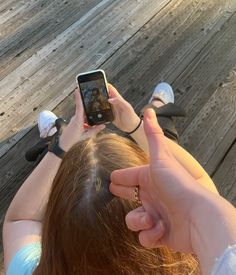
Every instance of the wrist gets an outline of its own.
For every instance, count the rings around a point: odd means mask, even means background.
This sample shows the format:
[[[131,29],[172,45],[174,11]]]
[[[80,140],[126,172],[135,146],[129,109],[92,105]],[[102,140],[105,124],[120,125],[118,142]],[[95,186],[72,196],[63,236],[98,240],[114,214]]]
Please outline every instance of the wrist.
[[[81,129],[81,125],[76,121],[75,117],[72,117],[70,122],[65,128],[60,136],[59,140],[59,144],[60,148],[66,152],[68,152],[73,145],[80,140],[80,136],[82,135],[81,130],[77,130],[80,129]]]
[[[126,132],[124,133],[131,135],[132,137],[132,133],[133,134],[140,128],[142,123],[142,119],[139,119],[139,121],[137,125],[132,131]]]
[[[54,135],[48,146],[48,151],[52,153],[58,157],[59,158],[63,159],[64,155],[65,155],[65,151],[61,148],[60,143],[60,137],[59,133],[58,133]]]
[[[149,147],[148,143],[144,129],[143,122],[142,122],[140,126],[135,132],[131,134],[132,139],[135,140],[135,141],[145,153],[149,154]]]
[[[123,128],[122,131],[128,133],[133,132],[135,128],[139,125],[140,121],[140,117],[139,119],[138,115],[134,114],[136,115],[129,117],[131,118],[127,118],[127,121],[130,123],[126,123],[129,125],[125,125],[127,126]]]
[[[60,135],[59,141],[59,145],[62,150],[66,152],[68,152],[71,147],[72,147],[68,141],[67,142],[67,137],[65,140],[62,135],[61,137]]]
[[[197,207],[193,211],[191,215],[191,239],[193,252],[197,255],[200,261],[201,267],[203,274],[210,274],[216,259],[220,257],[223,253],[226,248],[230,245],[236,244],[236,210],[231,204],[221,197],[212,193],[208,192],[204,195],[199,197]]]

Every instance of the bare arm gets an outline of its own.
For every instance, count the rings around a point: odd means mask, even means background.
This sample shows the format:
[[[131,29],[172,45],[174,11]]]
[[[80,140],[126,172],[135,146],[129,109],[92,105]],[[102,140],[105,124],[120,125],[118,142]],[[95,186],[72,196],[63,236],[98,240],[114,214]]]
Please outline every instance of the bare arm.
[[[18,191],[10,205],[10,206],[5,217],[5,222],[12,221],[12,222],[22,220],[30,220],[38,222],[41,222],[45,206],[48,200],[49,195],[51,186],[54,178],[59,168],[61,161],[61,159],[49,152],[48,152],[41,162],[38,165],[26,180]]]
[[[49,196],[51,185],[60,165],[61,160],[52,153],[47,153],[47,154],[23,184],[15,196],[9,207],[4,221],[3,230],[4,260],[6,269],[12,257],[20,248],[29,243],[40,240],[41,230],[41,222],[46,204]]]
[[[12,257],[19,249],[29,243],[40,240],[41,230],[41,223],[46,205],[49,198],[51,187],[55,176],[60,166],[62,160],[49,151],[32,173],[23,184],[15,196],[9,207],[5,217],[3,229],[4,259],[6,270]],[[60,138],[60,146],[64,151],[68,151],[72,146],[80,140],[91,136],[104,128],[104,125],[96,126],[84,131],[83,108],[78,89],[76,92],[76,112]]]

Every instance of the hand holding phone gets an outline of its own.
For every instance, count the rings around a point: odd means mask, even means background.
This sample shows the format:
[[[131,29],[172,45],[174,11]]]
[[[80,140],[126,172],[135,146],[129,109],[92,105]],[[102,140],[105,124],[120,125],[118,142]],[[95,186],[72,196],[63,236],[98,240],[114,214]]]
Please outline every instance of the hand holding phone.
[[[102,124],[107,123],[113,121],[114,117],[111,105],[108,101],[109,96],[108,93],[108,88],[105,73],[102,69],[83,73],[77,75],[76,79],[79,87],[87,121],[90,126]]]

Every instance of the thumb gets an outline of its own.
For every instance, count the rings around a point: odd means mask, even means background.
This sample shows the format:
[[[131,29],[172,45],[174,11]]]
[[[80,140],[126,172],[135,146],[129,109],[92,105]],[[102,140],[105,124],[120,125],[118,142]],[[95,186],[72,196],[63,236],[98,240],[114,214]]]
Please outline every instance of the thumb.
[[[156,161],[160,160],[164,160],[169,156],[171,155],[166,143],[163,131],[158,123],[154,110],[149,108],[144,113],[144,126],[145,134],[146,134],[149,146],[149,150],[151,165],[155,164]]]
[[[119,103],[119,99],[117,98],[110,98],[109,97],[108,102],[113,105],[118,105]]]
[[[83,105],[80,93],[80,90],[78,86],[75,90],[75,100],[76,106],[75,115],[76,117],[79,121],[83,121],[83,117],[84,111]]]
[[[115,87],[109,83],[108,82],[108,87],[110,98],[117,97],[121,97],[121,96]]]
[[[121,97],[115,97],[113,98],[109,98],[108,100],[110,104],[115,105],[123,109],[129,108],[130,104]]]

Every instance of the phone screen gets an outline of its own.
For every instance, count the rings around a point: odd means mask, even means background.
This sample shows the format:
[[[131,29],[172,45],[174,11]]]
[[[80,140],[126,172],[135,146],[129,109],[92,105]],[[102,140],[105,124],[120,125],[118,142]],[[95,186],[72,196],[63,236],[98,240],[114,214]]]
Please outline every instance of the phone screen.
[[[108,100],[108,94],[105,81],[102,72],[94,72],[86,74],[82,75],[79,75],[77,79],[79,85],[84,107],[88,122],[91,125],[100,124],[106,122],[111,121],[113,117],[112,115],[111,106]]]

